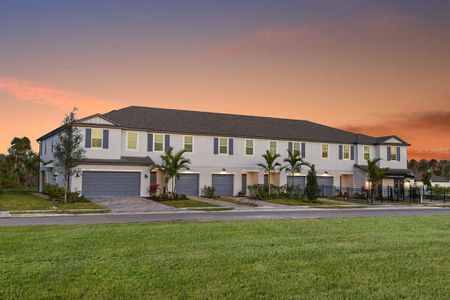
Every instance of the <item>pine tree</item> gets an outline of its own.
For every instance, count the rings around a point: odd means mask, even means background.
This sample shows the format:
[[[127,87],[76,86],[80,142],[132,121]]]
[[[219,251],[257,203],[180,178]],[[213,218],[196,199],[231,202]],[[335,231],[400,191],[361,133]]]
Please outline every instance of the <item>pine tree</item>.
[[[320,189],[318,185],[316,173],[314,164],[312,165],[308,173],[307,177],[307,181],[305,191],[306,196],[309,201],[316,201],[319,196],[320,192]]]

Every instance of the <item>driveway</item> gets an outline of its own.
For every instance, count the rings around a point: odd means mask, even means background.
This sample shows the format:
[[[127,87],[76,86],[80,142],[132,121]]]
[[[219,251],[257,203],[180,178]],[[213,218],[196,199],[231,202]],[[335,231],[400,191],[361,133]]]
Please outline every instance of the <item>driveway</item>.
[[[93,202],[108,208],[113,212],[127,213],[140,212],[166,211],[173,211],[179,209],[161,204],[155,201],[144,198],[136,197],[100,197],[98,198],[94,198],[88,199]]]

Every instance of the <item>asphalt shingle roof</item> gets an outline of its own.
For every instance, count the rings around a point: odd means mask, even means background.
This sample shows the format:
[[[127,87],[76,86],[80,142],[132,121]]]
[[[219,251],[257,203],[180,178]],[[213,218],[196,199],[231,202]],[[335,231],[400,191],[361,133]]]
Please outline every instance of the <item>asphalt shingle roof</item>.
[[[379,138],[358,134],[308,121],[255,116],[227,114],[158,108],[131,106],[121,109],[112,111],[103,115],[106,118],[116,123],[125,128],[129,128],[172,133],[208,135],[212,135],[230,137],[248,137],[270,139],[308,141],[338,143],[346,143],[351,144],[356,143],[375,144],[380,143]]]

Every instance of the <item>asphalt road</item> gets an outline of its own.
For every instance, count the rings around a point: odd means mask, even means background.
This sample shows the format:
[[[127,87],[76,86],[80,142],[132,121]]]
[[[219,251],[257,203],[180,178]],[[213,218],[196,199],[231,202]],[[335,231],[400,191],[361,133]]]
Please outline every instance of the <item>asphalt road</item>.
[[[234,211],[212,212],[194,212],[190,211],[182,212],[170,212],[146,214],[115,214],[93,215],[58,216],[44,217],[18,217],[0,218],[0,226],[52,225],[57,224],[63,225],[74,224],[94,224],[117,223],[131,223],[150,222],[173,221],[204,220],[247,220],[282,219],[334,218],[355,217],[405,216],[447,215],[450,217],[450,209],[444,208],[378,208],[374,209],[309,209],[298,210]]]

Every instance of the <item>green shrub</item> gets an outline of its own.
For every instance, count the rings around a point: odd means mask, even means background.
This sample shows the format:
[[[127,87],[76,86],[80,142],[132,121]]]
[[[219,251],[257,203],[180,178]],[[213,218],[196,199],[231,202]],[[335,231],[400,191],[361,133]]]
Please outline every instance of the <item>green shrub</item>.
[[[85,197],[78,192],[70,192],[68,195],[68,202],[73,203],[85,202],[89,202]]]
[[[64,188],[60,186],[51,184],[44,184],[42,190],[43,193],[48,195],[52,200],[60,200],[64,199]]]
[[[214,198],[215,196],[215,189],[214,187],[205,185],[203,189],[202,190],[202,195],[205,197],[210,198]]]
[[[436,186],[431,189],[430,197],[431,196],[433,200],[444,200],[444,195],[445,197],[445,199],[450,199],[450,188],[440,187]]]

